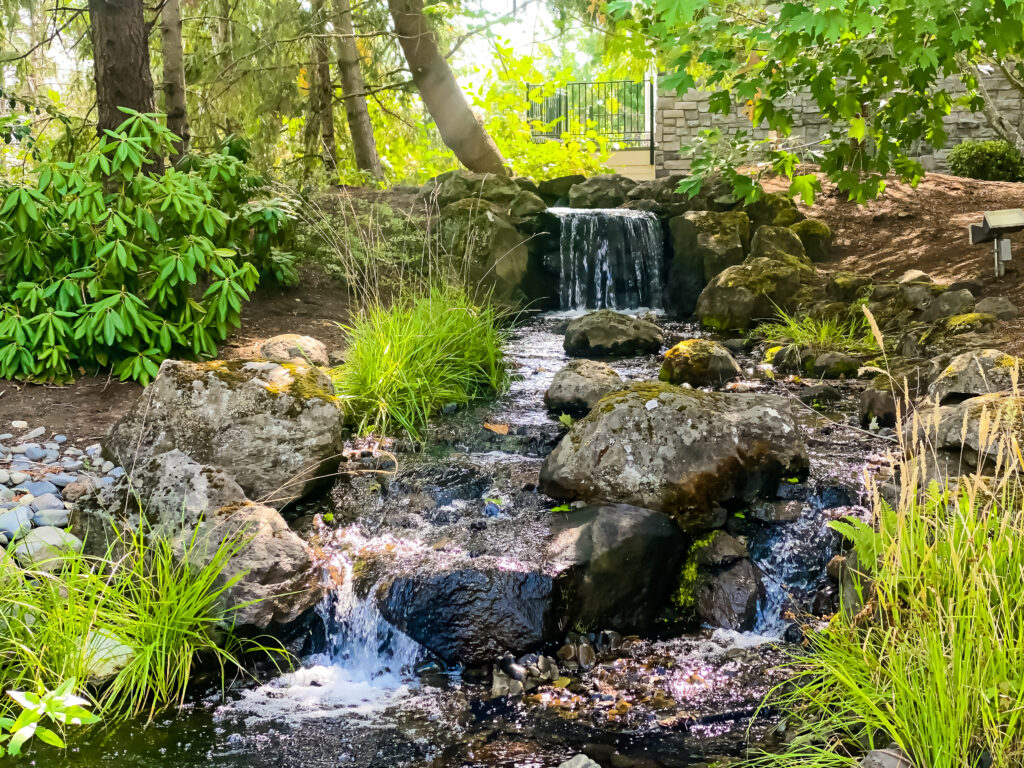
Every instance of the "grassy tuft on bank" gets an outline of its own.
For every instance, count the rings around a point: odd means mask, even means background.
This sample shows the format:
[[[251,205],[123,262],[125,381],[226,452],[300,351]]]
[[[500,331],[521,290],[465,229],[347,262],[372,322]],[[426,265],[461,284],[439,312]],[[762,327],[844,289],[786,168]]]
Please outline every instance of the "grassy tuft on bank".
[[[336,390],[359,420],[358,427],[362,433],[389,434],[400,428],[416,439],[421,439],[430,418],[451,404],[461,407],[479,398],[490,397],[506,390],[509,380],[504,356],[508,319],[502,311],[486,301],[475,302],[460,288],[437,287],[388,302],[370,302],[346,329],[349,339],[345,362],[333,371]]]

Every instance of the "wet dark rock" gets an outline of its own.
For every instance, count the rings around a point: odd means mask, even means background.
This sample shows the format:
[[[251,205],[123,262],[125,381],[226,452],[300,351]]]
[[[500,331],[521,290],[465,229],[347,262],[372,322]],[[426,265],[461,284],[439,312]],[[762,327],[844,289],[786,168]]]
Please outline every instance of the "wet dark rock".
[[[713,340],[703,339],[688,339],[679,343],[666,352],[658,379],[677,385],[685,383],[697,387],[721,385],[742,375],[742,370],[727,348]]]
[[[529,191],[523,190],[518,193],[509,206],[509,215],[514,219],[535,215],[546,210],[547,206],[543,199],[538,195]]]
[[[783,632],[783,640],[788,643],[797,644],[803,643],[804,635],[803,631],[799,625],[795,623],[790,623]]]
[[[568,191],[569,206],[573,208],[614,208],[626,202],[629,193],[637,186],[637,182],[619,174],[599,174],[573,185]]]
[[[575,415],[584,415],[605,395],[622,387],[623,381],[619,374],[606,363],[583,359],[571,360],[566,366],[556,373],[552,382],[544,397],[545,404],[550,411]]]
[[[537,185],[537,192],[550,204],[567,204],[570,189],[575,185],[582,183],[586,180],[586,176],[581,174],[573,174],[540,181]]]
[[[668,221],[673,240],[674,261],[670,269],[670,281],[679,277],[672,274],[678,270],[695,271],[702,276],[704,284],[727,267],[742,263],[750,249],[751,224],[747,215],[741,211],[716,212],[710,211],[691,211]]]
[[[749,511],[752,518],[761,522],[772,524],[781,524],[794,522],[801,517],[804,506],[803,502],[798,500],[788,501],[765,501],[761,500],[752,504]]]
[[[832,404],[841,400],[843,394],[838,390],[830,385],[820,384],[803,388],[797,392],[797,396],[802,402],[815,407],[820,407]]]
[[[655,353],[661,349],[663,342],[662,331],[650,321],[605,309],[601,309],[574,319],[568,324],[563,347],[569,355],[581,357],[588,356],[606,357],[611,356],[628,356]]]
[[[698,566],[706,568],[712,567],[716,568],[726,566],[749,556],[749,552],[745,543],[733,536],[723,531],[715,531],[710,541],[700,548],[696,554],[696,562]]]
[[[106,453],[126,468],[142,465],[158,455],[177,450],[202,464],[220,468],[234,478],[249,498],[263,500],[279,509],[316,488],[323,473],[333,471],[342,446],[343,414],[329,378],[319,369],[307,366],[242,361],[199,363],[168,360],[161,365],[160,372],[124,417],[115,424],[104,444]]]
[[[966,279],[956,281],[949,286],[949,290],[953,291],[964,290],[969,290],[976,299],[980,298],[983,294],[985,290],[985,283],[979,279]]]
[[[662,513],[620,505],[602,505],[554,515],[536,562],[518,561],[490,553],[471,558],[457,550],[450,552],[433,550],[394,564],[383,564],[381,569],[388,574],[375,596],[385,618],[447,663],[481,664],[508,652],[522,653],[559,637],[559,628],[579,622],[626,632],[648,627],[669,598],[685,549],[685,538],[679,529]],[[494,540],[502,541],[500,530]]]
[[[592,646],[588,645],[580,645],[578,651],[578,659],[580,666],[583,670],[589,670],[596,664],[597,658],[596,653]]]
[[[856,378],[860,365],[860,361],[850,355],[840,352],[824,352],[814,356],[813,361],[809,367],[809,372],[818,377],[830,379],[847,378]]]
[[[717,393],[688,390],[661,383],[639,383],[607,396],[591,414],[576,423],[542,465],[541,486],[545,493],[560,499],[606,499],[670,512],[683,527],[693,530],[707,528],[718,502],[751,497],[775,488],[782,477],[797,479],[807,475],[808,455],[795,420],[792,404],[783,398],[768,395]]]
[[[872,280],[869,276],[851,272],[834,272],[829,277],[826,287],[826,293],[832,300],[849,303],[856,300],[867,294],[872,284]]]
[[[705,577],[696,589],[696,611],[701,620],[713,626],[740,631],[749,631],[755,626],[758,602],[763,596],[764,590],[759,569],[748,559],[743,559],[723,570]]]

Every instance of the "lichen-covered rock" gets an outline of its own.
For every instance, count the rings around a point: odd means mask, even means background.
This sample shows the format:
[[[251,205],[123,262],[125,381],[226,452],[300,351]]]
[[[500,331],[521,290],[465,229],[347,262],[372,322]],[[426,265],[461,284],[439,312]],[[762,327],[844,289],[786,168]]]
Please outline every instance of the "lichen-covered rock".
[[[259,349],[259,358],[276,363],[286,363],[296,365],[310,365],[326,367],[330,364],[326,346],[318,340],[309,336],[294,334],[281,334],[268,339],[262,343]]]
[[[791,403],[777,396],[704,392],[685,389],[662,383],[644,382],[604,397],[584,420],[577,421],[545,461],[541,473],[542,491],[556,498],[615,501],[659,510],[673,515],[688,530],[702,530],[714,517],[714,505],[723,501],[752,497],[761,492],[774,492],[780,478],[804,477],[808,468],[806,447],[797,426]]]
[[[826,293],[828,297],[836,301],[845,302],[852,302],[869,294],[872,284],[872,280],[869,276],[851,272],[834,272],[829,277],[826,287]]]
[[[613,208],[625,203],[630,192],[637,186],[637,182],[620,174],[598,174],[572,186],[568,191],[569,206],[573,208]]]
[[[790,227],[798,236],[803,244],[806,255],[814,262],[819,262],[827,258],[832,245],[833,233],[828,224],[818,219],[805,219],[795,223]]]
[[[482,200],[494,203],[507,209],[520,191],[520,187],[509,177],[488,173],[475,173],[467,170],[457,169],[443,174],[427,182],[421,189],[419,195],[421,199],[436,199],[437,208],[443,208],[452,203],[466,199]]]
[[[605,395],[622,387],[623,382],[619,374],[606,363],[583,359],[569,361],[566,366],[556,373],[551,384],[544,397],[546,407],[551,411],[573,415],[581,415],[586,413]]]
[[[970,312],[974,309],[975,303],[973,295],[966,289],[954,291],[947,291],[936,297],[922,311],[920,319],[926,323],[933,323],[941,319]]]
[[[763,226],[788,227],[805,218],[796,206],[792,199],[783,194],[764,194],[755,201],[744,206],[743,210],[750,217],[752,232]]]
[[[260,500],[279,508],[311,491],[324,471],[336,466],[342,443],[344,414],[328,377],[319,368],[244,361],[197,363],[168,360],[126,415],[115,424],[104,443],[105,452],[120,465],[129,469],[146,464],[158,455],[177,450],[201,463],[222,469],[237,481],[249,498]]]
[[[1023,427],[1024,398],[1007,392],[1000,392],[970,398],[961,402],[940,407],[935,415],[929,413],[921,420],[924,425],[909,421],[904,428],[904,443],[912,454],[917,446],[928,456],[937,450],[939,459],[945,451],[959,466],[959,472],[970,471],[981,463],[995,461],[996,441],[1005,433],[1020,433]],[[941,467],[941,460],[933,463]]]
[[[803,243],[797,234],[789,227],[763,226],[755,231],[750,248],[750,259],[765,258],[782,261],[792,264],[805,271],[809,275],[813,275],[814,271],[804,249]]]
[[[603,308],[575,318],[568,324],[563,344],[565,351],[572,356],[593,356],[600,357],[642,355],[658,352],[663,344],[663,337],[659,328],[649,321]]]
[[[544,201],[538,194],[525,190],[521,190],[511,203],[509,209],[509,215],[514,218],[518,218],[535,215],[546,210],[547,206]]]
[[[976,312],[994,315],[997,319],[1006,321],[1017,318],[1019,311],[1016,305],[1008,299],[1004,297],[988,297],[978,301],[975,307]]]
[[[770,319],[777,314],[776,307],[792,309],[799,288],[814,274],[807,268],[786,260],[749,257],[743,264],[727,268],[712,279],[700,294],[696,308],[696,315],[705,326],[720,330],[743,330],[751,327],[761,320]]]
[[[681,342],[666,352],[663,364],[659,374],[659,379],[673,384],[688,384],[699,387],[720,385],[742,375],[742,370],[729,351],[722,345],[712,340],[704,339],[689,339]]]
[[[496,298],[503,302],[515,304],[532,294],[530,263],[525,236],[516,229],[507,213],[514,197],[502,205],[473,198],[459,200],[444,207],[440,214],[440,234],[445,247],[466,261],[470,282],[491,288]]]
[[[935,326],[936,330],[947,335],[958,335],[988,330],[992,328],[998,321],[994,315],[978,312],[968,312],[947,317]],[[925,339],[927,343],[931,339]]]
[[[1021,359],[994,349],[985,349],[966,352],[956,356],[930,385],[927,390],[928,396],[943,404],[985,394],[1006,391],[1012,389],[1014,378],[1019,375],[1021,367]]]

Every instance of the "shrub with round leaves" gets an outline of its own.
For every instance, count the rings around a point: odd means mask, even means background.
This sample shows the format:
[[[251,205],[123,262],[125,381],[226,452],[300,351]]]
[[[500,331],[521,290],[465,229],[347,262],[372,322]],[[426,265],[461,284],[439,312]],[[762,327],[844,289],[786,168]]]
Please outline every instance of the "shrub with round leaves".
[[[1007,142],[1002,140],[990,140],[982,141],[968,140],[959,144],[950,151],[947,162],[952,173],[958,176],[982,180],[1019,182],[1024,180],[1024,160],[1019,152]]]
[[[296,279],[292,255],[280,249],[290,240],[295,213],[293,201],[269,194],[265,185],[228,151],[206,156],[189,156],[177,167],[154,171],[153,159],[169,155],[176,137],[152,115],[125,110],[127,118],[115,131],[107,131],[97,144],[71,161],[50,159],[38,163],[22,182],[0,186],[0,377],[41,381],[67,381],[79,371],[111,367],[117,376],[146,383],[154,377],[161,361],[170,356],[211,357],[231,329],[238,326],[242,307],[263,275],[287,283]]]

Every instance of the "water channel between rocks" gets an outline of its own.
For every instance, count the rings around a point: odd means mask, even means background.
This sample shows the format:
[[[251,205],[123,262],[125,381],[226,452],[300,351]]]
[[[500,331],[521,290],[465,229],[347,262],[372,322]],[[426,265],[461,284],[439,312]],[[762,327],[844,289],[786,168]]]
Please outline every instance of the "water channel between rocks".
[[[225,702],[213,696],[147,726],[137,724],[91,733],[62,757],[36,759],[38,765],[202,768],[316,768],[332,766],[551,768],[585,748],[593,755],[619,754],[617,765],[686,766],[742,753],[747,740],[768,738],[775,724],[770,712],[747,730],[760,699],[781,679],[777,666],[788,651],[782,639],[793,610],[804,611],[827,584],[824,567],[838,543],[827,521],[863,513],[863,473],[880,449],[878,442],[805,409],[802,423],[813,458],[810,480],[779,491],[800,506],[799,516],[789,524],[758,527],[750,532],[750,553],[764,573],[766,587],[755,632],[746,634],[710,629],[679,637],[663,631],[628,641],[615,652],[602,654],[592,671],[570,671],[568,685],[538,689],[520,698],[490,697],[491,680],[431,665],[419,646],[383,620],[372,598],[374,584],[357,585],[387,574],[352,572],[360,551],[385,552],[397,562],[414,562],[424,552],[477,551],[527,559],[545,532],[554,502],[535,491],[542,456],[565,430],[544,408],[543,395],[556,371],[566,363],[560,329],[566,316],[534,317],[518,329],[508,349],[518,375],[509,392],[494,403],[446,418],[431,434],[445,446],[417,454],[399,453],[398,486],[410,489],[398,506],[360,496],[360,523],[349,523],[337,509],[333,528],[305,525],[331,565],[325,575],[339,585],[321,608],[327,639],[296,669],[259,686],[237,681]],[[610,361],[625,380],[656,379],[661,356]],[[668,345],[698,334],[695,326],[661,320]],[[844,388],[845,398],[831,418],[847,423],[856,391]],[[509,427],[507,435],[479,430],[482,422]],[[501,502],[493,519],[482,512],[490,498]],[[762,391],[784,391],[784,384],[760,382]]]

